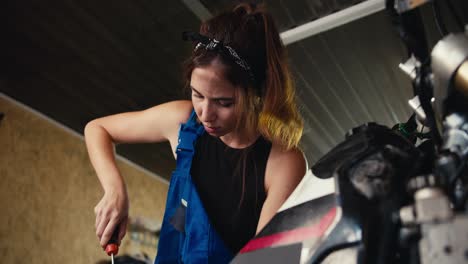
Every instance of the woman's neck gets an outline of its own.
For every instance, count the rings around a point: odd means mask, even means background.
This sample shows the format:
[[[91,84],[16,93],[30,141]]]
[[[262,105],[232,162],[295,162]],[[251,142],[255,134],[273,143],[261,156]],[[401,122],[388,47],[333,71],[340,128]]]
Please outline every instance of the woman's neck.
[[[220,137],[219,137],[222,142],[228,146],[232,148],[239,149],[246,148],[253,144],[258,138],[261,134],[257,133],[250,135],[243,135],[239,133],[232,132]]]

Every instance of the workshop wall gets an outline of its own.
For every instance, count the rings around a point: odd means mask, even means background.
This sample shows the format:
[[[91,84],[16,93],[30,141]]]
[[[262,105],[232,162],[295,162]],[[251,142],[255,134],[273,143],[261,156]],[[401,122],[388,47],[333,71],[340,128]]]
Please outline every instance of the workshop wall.
[[[2,263],[96,263],[100,260],[109,258],[101,249],[95,236],[93,208],[102,196],[102,190],[93,169],[90,164],[83,139],[69,132],[12,100],[0,95],[0,111],[6,114],[0,124],[0,206],[1,210],[0,225],[0,258]],[[126,180],[130,199],[130,217],[142,217],[152,223],[160,223],[163,213],[168,184],[125,162],[118,161],[118,165]],[[128,253],[133,254],[140,250],[154,258],[156,250],[153,243],[146,243],[140,247],[128,233],[120,249],[122,254]]]

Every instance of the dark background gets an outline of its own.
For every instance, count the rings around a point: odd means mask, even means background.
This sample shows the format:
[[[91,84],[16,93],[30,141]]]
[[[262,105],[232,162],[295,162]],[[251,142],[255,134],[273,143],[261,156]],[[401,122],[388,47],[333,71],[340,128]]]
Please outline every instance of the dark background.
[[[73,0],[48,1],[26,0],[7,0],[1,8],[0,14],[3,19],[0,70],[0,92],[36,110],[81,134],[86,123],[94,118],[121,112],[141,110],[167,101],[184,98],[181,70],[181,63],[190,54],[191,45],[180,40],[183,30],[198,30],[200,16],[189,7],[191,2],[201,3],[211,15],[233,4],[233,1],[217,1],[211,0],[193,1],[115,0],[111,1]],[[311,165],[342,140],[346,131],[362,123],[372,121],[391,126],[408,118],[411,112],[407,104],[412,95],[411,81],[398,68],[398,64],[406,60],[406,51],[384,10],[292,44],[287,46],[300,101],[300,106],[306,122],[302,146]],[[320,0],[278,1],[265,1],[282,32],[362,2],[357,0]],[[118,145],[117,150],[120,155],[167,179],[175,164],[168,144]],[[422,8],[431,47],[441,37],[434,22],[431,4]],[[468,2],[461,0],[448,0],[456,7],[457,15],[468,21]],[[446,5],[441,5],[444,20],[450,29],[460,31]]]

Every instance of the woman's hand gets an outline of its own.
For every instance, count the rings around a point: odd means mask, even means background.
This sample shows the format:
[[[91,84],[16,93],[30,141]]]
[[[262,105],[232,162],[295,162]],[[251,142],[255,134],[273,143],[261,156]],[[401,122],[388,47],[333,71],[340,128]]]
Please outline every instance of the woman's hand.
[[[95,225],[96,233],[102,247],[105,248],[114,231],[118,232],[118,239],[117,243],[120,244],[121,239],[125,236],[128,220],[129,202],[126,189],[124,188],[115,188],[106,192],[98,204],[94,208],[96,219]]]
[[[188,119],[192,110],[192,103],[188,101],[175,101],[153,107],[143,111],[131,112],[113,115],[92,120],[86,126],[84,132],[86,144],[90,160],[95,170],[105,194],[95,208],[96,220],[95,225],[96,233],[102,247],[106,246],[116,228],[117,228],[119,244],[126,232],[129,203],[124,180],[119,171],[115,160],[114,143],[141,143],[170,141],[173,151],[177,145],[178,131],[181,123],[185,123]]]

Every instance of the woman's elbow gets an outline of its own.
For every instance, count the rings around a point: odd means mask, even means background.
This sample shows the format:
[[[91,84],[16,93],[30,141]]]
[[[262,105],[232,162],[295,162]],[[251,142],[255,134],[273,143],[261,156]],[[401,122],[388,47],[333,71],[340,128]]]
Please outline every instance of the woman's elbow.
[[[89,121],[85,126],[83,132],[84,137],[85,135],[85,139],[90,135],[93,129],[97,126],[96,121],[96,119]]]
[[[103,134],[104,131],[105,133],[104,134],[108,134],[103,127],[99,122],[99,119],[96,119],[92,120],[86,124],[83,132],[85,140],[85,141],[89,141],[91,139]]]

